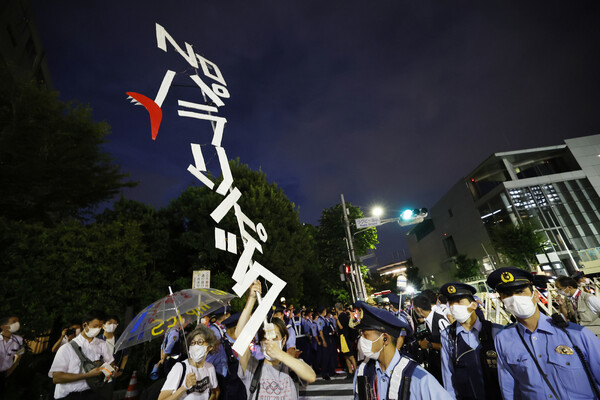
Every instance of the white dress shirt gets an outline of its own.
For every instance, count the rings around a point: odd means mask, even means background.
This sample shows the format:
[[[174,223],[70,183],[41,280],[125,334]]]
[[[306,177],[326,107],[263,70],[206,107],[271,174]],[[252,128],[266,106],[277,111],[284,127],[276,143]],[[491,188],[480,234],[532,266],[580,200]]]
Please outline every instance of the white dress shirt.
[[[48,374],[51,379],[54,372],[61,372],[75,374],[83,373],[80,359],[70,343],[60,347],[57,352]],[[80,334],[72,340],[81,348],[83,354],[91,361],[97,361],[102,357],[103,361],[110,364],[114,361],[114,357],[103,340],[95,338],[90,342]],[[90,389],[85,379],[73,382],[60,384],[56,384],[54,396],[57,399],[63,398],[73,392],[81,392]]]

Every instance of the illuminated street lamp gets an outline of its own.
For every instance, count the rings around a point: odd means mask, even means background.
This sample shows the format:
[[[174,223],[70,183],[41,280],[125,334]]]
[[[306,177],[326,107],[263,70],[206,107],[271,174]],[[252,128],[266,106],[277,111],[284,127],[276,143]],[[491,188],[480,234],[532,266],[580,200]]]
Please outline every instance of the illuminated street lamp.
[[[377,206],[372,209],[372,215],[375,217],[381,217],[383,215],[384,211],[382,207]]]

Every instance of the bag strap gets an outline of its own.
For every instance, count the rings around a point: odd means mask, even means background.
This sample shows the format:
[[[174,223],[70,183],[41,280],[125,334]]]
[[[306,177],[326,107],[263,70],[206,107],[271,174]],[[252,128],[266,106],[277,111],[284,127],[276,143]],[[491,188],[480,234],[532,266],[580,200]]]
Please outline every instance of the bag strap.
[[[520,331],[519,330],[518,326],[514,326],[522,342],[529,354],[533,360],[539,372],[557,400],[561,400],[560,399],[556,392],[554,388],[548,379],[547,376],[541,368],[536,358],[526,343]]]
[[[181,364],[182,368],[182,371],[177,389],[179,389],[182,385],[184,381],[186,373],[187,370],[185,364],[184,365],[183,361],[178,361],[177,363]]]
[[[261,377],[264,360],[265,359],[258,361],[258,365],[254,373],[250,386],[250,397],[251,399],[255,391],[256,393],[256,397],[254,398],[258,398],[258,396],[260,389],[260,379]]]
[[[87,362],[91,362],[83,353],[79,345],[73,340],[72,339],[69,343],[72,347],[80,360],[81,364],[81,370],[83,370],[83,372],[88,372],[84,370],[84,363]]]

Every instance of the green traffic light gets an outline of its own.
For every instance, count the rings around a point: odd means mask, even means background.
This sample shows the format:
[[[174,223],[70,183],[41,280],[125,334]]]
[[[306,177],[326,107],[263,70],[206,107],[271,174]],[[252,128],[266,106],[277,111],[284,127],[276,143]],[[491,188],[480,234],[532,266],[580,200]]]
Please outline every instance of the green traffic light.
[[[409,220],[413,218],[413,210],[406,209],[408,210],[404,210],[401,214],[401,218],[404,220]]]

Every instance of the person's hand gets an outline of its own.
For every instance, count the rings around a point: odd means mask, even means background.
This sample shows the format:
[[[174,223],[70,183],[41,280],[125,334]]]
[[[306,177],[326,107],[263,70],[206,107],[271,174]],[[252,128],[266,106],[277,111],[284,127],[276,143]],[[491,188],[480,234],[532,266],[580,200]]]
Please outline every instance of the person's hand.
[[[563,296],[561,295],[560,295],[555,298],[556,302],[560,305],[558,306],[564,306],[565,304],[565,300]]]
[[[262,293],[261,290],[261,283],[259,280],[255,280],[249,289],[249,298],[254,299],[258,298],[257,297],[257,291],[258,293]]]
[[[325,349],[326,348],[328,347],[326,341],[322,341],[322,345]]]
[[[269,355],[272,359],[276,360],[281,361],[281,359],[285,354],[285,353],[279,346],[279,344],[274,341],[269,340],[265,340],[264,343],[264,349],[265,353]]]
[[[62,331],[61,336],[62,337],[66,336],[66,333],[68,328],[64,328]]]
[[[157,363],[158,366],[162,365],[164,363],[164,359],[160,359]]]
[[[295,349],[295,351],[294,349],[295,353],[294,357],[296,358],[299,358],[300,354],[302,354],[303,351]]]
[[[196,374],[192,372],[186,376],[185,385],[186,389],[188,389],[196,385],[197,380],[195,375]]]
[[[427,349],[428,347],[429,341],[426,339],[424,339],[418,342],[419,346],[423,349]]]

